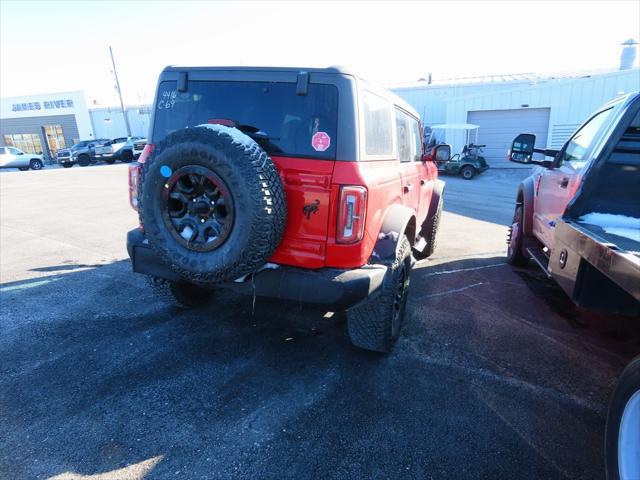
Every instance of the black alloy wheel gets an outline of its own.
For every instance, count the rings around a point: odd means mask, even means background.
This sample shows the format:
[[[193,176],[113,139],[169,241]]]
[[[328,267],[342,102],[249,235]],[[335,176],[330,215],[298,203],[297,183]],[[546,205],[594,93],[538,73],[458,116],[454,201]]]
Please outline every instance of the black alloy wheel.
[[[226,185],[213,171],[203,166],[192,165],[180,168],[168,179],[164,186],[162,214],[165,225],[175,239],[183,246],[189,250],[199,252],[206,252],[216,249],[225,242],[232,230],[234,219],[234,207],[233,200]]]

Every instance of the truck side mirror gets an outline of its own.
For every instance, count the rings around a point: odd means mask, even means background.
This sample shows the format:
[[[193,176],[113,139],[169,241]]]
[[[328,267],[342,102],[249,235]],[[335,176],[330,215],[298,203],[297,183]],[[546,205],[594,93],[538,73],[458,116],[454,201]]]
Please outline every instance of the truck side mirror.
[[[508,160],[512,162],[525,164],[532,163],[536,136],[532,134],[520,133],[514,140],[508,153]]]

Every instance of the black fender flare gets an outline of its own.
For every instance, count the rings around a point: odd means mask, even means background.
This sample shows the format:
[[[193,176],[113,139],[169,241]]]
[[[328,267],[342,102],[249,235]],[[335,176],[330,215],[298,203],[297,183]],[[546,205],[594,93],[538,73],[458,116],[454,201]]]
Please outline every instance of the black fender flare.
[[[421,225],[421,229],[420,236],[424,236],[422,233],[422,229],[426,228],[430,219],[436,214],[440,200],[443,198],[445,183],[443,180],[437,179],[434,184],[427,214]]]
[[[530,236],[533,236],[533,216],[534,204],[533,206],[534,198],[534,178],[527,178],[522,181],[518,190],[517,199],[517,204],[522,204],[524,217],[523,228],[523,234]]]
[[[377,263],[395,260],[397,251],[402,235],[406,234],[411,244],[415,244],[416,232],[416,221],[415,212],[410,208],[401,204],[393,204],[387,210],[379,232],[378,237],[371,256],[371,263]]]

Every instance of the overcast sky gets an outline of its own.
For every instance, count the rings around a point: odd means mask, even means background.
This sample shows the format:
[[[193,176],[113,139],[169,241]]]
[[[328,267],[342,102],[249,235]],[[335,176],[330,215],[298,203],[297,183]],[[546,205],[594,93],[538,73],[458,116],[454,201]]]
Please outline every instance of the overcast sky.
[[[52,1],[40,2],[0,0],[0,95],[4,97],[84,89],[89,103],[116,104],[108,47],[113,46],[125,102],[131,104],[151,102],[158,72],[166,65],[267,65],[312,66],[345,65],[369,80],[385,84],[414,81],[432,72],[435,79],[491,74],[571,71],[617,67],[621,53],[620,43],[629,38],[640,39],[640,1],[587,1],[489,2],[485,1],[413,2],[288,2],[138,1]]]

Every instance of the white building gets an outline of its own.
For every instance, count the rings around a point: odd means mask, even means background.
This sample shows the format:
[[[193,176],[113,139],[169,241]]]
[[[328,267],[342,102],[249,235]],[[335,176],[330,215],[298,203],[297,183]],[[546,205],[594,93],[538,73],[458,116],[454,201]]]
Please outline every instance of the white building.
[[[122,111],[119,107],[94,107],[89,112],[95,138],[114,138],[128,135]],[[132,136],[147,136],[149,127],[151,112],[151,105],[139,105],[137,106],[128,106],[125,110],[127,115]]]
[[[636,68],[626,70],[560,75],[543,77],[531,74],[483,77],[433,83],[421,82],[391,89],[414,107],[421,115],[426,126],[447,123],[469,123],[480,125],[478,143],[487,145],[484,155],[492,167],[510,167],[515,165],[506,161],[506,153],[514,137],[521,132],[534,133],[537,137],[536,146],[551,148],[560,148],[573,131],[599,106],[623,94],[640,90],[640,71]],[[459,152],[464,144],[464,135],[459,132],[447,131],[445,140],[453,145],[454,152]]]
[[[79,91],[46,94],[4,98],[0,99],[0,144],[14,146],[30,153],[43,153],[52,158],[59,149],[67,147],[81,139],[89,139],[94,138],[90,119],[85,100],[84,93]]]

